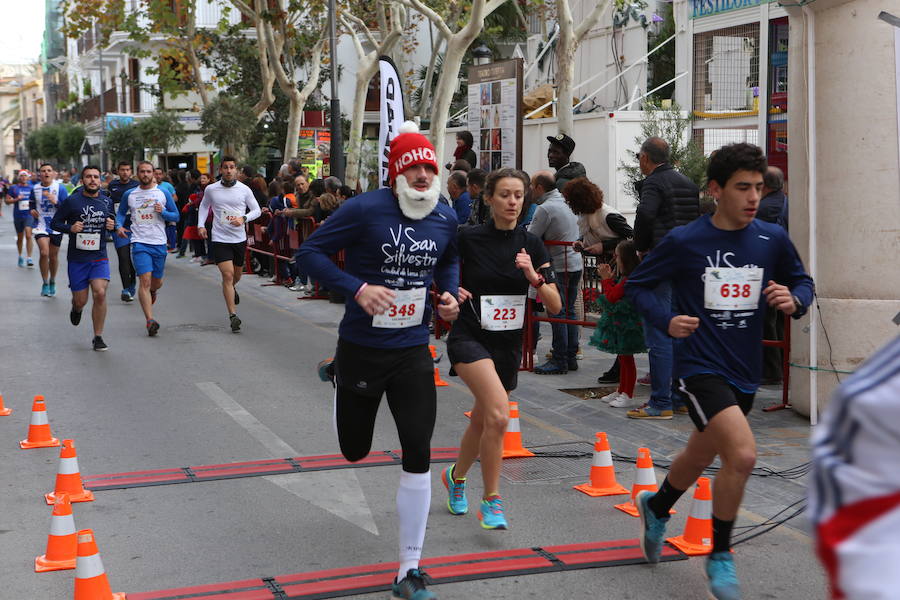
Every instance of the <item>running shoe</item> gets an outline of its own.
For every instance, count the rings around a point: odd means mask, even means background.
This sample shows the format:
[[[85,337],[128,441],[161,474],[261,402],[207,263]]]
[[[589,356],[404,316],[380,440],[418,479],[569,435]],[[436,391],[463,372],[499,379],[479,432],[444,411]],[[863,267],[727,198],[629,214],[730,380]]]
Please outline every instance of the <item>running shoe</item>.
[[[641,402],[628,395],[624,393],[619,393],[619,397],[609,402],[609,406],[616,408],[628,408],[637,406],[641,404]]]
[[[108,350],[108,345],[104,341],[101,336],[95,336],[92,341],[93,349],[94,351],[98,351],[102,352]]]
[[[642,490],[635,498],[635,504],[639,514],[641,526],[641,533],[639,539],[641,549],[648,563],[655,564],[659,562],[665,537],[666,525],[670,517],[663,519],[658,518],[648,505],[648,500],[656,494],[647,490]]]
[[[49,284],[47,283],[43,283],[42,286],[40,295],[43,297],[45,296],[49,296]]]
[[[148,336],[152,337],[156,336],[160,327],[158,322],[153,319],[148,319],[146,325],[148,332]]]
[[[70,321],[73,326],[77,326],[80,322],[82,314],[80,311],[70,310]]]
[[[426,589],[426,583],[432,583],[430,579],[424,570],[416,569],[409,569],[403,579],[398,582],[395,578],[392,584],[392,596],[393,600],[432,600],[438,597],[434,594]]]
[[[627,417],[635,419],[664,420],[671,420],[673,417],[673,413],[672,409],[663,410],[652,407],[648,404],[645,404],[637,408],[630,410],[626,413]]]
[[[561,366],[549,359],[547,362],[534,368],[534,373],[541,375],[550,375],[567,374],[568,370],[566,366]]]
[[[54,297],[56,293],[56,286],[55,281],[51,280],[48,284],[48,288],[47,295],[49,297]]]
[[[133,297],[128,291],[124,290],[121,293],[120,298],[122,302],[128,303],[133,302]]]
[[[500,495],[494,495],[489,498],[481,501],[478,517],[481,524],[482,528],[491,530],[495,529],[506,530],[508,525],[504,515],[504,511]]]
[[[319,362],[317,366],[317,372],[320,379],[324,382],[331,382],[333,385],[335,380],[334,363],[334,359],[330,357]]]
[[[32,268],[34,267],[34,263],[31,257],[28,257],[27,260],[27,266],[28,268]]]
[[[240,303],[240,298],[239,294],[236,289],[235,287],[234,290],[234,301],[235,305],[239,305]]]
[[[24,257],[20,256],[18,259],[18,267],[23,267],[25,266],[25,262]]]
[[[235,333],[239,332],[241,327],[242,322],[241,321],[236,314],[231,314],[229,318],[230,318],[230,322],[231,332]]]
[[[606,403],[610,403],[618,398],[621,392],[615,391],[601,398],[601,401]]]
[[[150,289],[150,293],[151,299],[151,304],[155,304],[155,303],[157,299],[157,290]]]
[[[737,577],[733,557],[728,551],[710,553],[706,565],[706,573],[709,583],[709,589],[711,596],[717,600],[740,600],[741,596],[740,586]]]
[[[606,372],[597,378],[597,382],[600,384],[615,384],[619,383],[619,370],[614,362],[613,366]]]
[[[468,511],[468,506],[467,499],[465,494],[466,480],[457,481],[453,476],[453,470],[456,465],[452,465],[443,469],[441,476],[442,481],[449,494],[447,505],[450,513],[454,515],[465,515]]]

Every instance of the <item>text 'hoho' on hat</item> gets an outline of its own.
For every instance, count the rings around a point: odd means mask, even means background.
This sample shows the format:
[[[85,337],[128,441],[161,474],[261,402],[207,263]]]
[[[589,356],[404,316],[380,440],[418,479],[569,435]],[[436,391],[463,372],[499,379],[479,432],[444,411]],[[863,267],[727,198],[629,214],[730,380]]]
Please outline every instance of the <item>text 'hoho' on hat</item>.
[[[567,156],[572,154],[575,148],[576,144],[572,138],[565,134],[560,133],[555,136],[547,136],[547,140],[551,144],[559,146],[564,151]]]
[[[439,173],[434,146],[425,136],[421,134],[415,122],[406,121],[399,127],[397,136],[391,141],[388,161],[389,165],[389,181],[392,183],[400,173],[413,166],[423,164],[431,166],[435,173]]]

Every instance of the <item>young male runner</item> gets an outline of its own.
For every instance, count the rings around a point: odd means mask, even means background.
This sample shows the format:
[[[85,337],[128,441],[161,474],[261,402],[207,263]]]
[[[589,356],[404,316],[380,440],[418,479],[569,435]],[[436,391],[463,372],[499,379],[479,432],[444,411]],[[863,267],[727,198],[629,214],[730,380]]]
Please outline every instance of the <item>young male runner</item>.
[[[168,192],[175,202],[177,208],[179,201],[175,188],[173,184],[166,180],[166,174],[163,169],[159,167],[154,167],[154,180],[159,188]],[[176,248],[176,239],[177,223],[166,222],[167,248],[167,252],[173,252]]]
[[[154,180],[152,163],[142,160],[138,165],[138,175],[139,187],[130,189],[123,194],[116,217],[116,228],[120,238],[125,238],[128,233],[124,226],[127,215],[131,215],[131,257],[140,285],[138,293],[140,303],[146,319],[146,325],[149,337],[155,336],[159,329],[159,323],[154,319],[152,306],[156,300],[157,292],[163,285],[164,270],[167,253],[165,223],[179,220],[179,216],[174,201],[168,192],[157,187]]]
[[[261,210],[250,188],[237,180],[238,169],[234,157],[225,156],[220,166],[221,180],[206,187],[199,209],[199,215],[206,216],[211,208],[213,212],[211,247],[208,253],[221,272],[223,294],[228,312],[232,333],[240,331],[241,321],[236,314],[236,306],[241,301],[235,286],[240,280],[244,263],[246,246],[246,234],[245,223],[260,217]],[[205,240],[210,236],[201,220],[197,230],[201,238]]]
[[[349,461],[359,461],[369,453],[378,406],[385,391],[396,424],[403,453],[403,464],[396,500],[399,523],[400,567],[392,588],[395,599],[420,600],[436,598],[425,588],[426,574],[418,569],[429,511],[431,491],[430,466],[430,442],[435,421],[436,403],[432,361],[428,348],[430,309],[429,291],[434,280],[440,293],[439,315],[448,322],[456,319],[459,309],[456,299],[459,271],[456,246],[457,219],[454,210],[439,201],[440,185],[434,148],[413,123],[406,122],[391,144],[389,155],[389,179],[393,186],[350,198],[302,244],[298,257],[303,269],[314,279],[347,296],[345,315],[341,323],[334,365],[336,377],[335,420],[341,451]],[[346,269],[340,271],[329,257],[344,248]]]
[[[26,256],[29,269],[34,266],[32,258],[33,244],[32,231],[34,219],[30,212],[30,196],[33,185],[29,182],[29,172],[23,169],[18,172],[16,184],[9,187],[5,202],[13,205],[13,219],[17,237],[16,242],[18,254],[18,267],[26,267]],[[25,244],[26,254],[23,254],[23,240]]]
[[[63,234],[53,230],[50,225],[60,203],[66,200],[68,193],[64,185],[54,179],[56,173],[54,167],[48,163],[43,163],[39,169],[40,182],[32,190],[30,201],[30,212],[35,224],[33,230],[34,236],[39,248],[39,265],[43,282],[40,296],[54,297],[56,292],[55,280],[58,267],[58,256]]]
[[[697,429],[691,436],[684,451],[674,461],[658,493],[643,492],[635,498],[642,524],[641,546],[649,563],[659,561],[670,509],[718,455],[722,465],[715,479],[713,498],[713,550],[706,567],[711,595],[720,600],[736,600],[741,595],[730,547],[731,533],[746,483],[756,462],[755,440],[745,415],[750,411],[761,374],[763,321],[767,304],[799,319],[813,299],[813,284],[784,228],[754,219],[759,204],[767,162],[759,147],[744,143],[725,146],[714,153],[708,167],[708,188],[718,204],[714,215],[702,217],[685,226],[675,228],[661,240],[628,279],[626,293],[647,321],[679,341],[673,373],[688,404],[689,413]],[[661,303],[652,291],[662,282],[671,282],[679,311]]]
[[[115,224],[111,207],[106,198],[100,194],[100,168],[90,165],[83,168],[80,179],[82,186],[58,206],[50,224],[49,229],[69,234],[67,265],[70,288],[72,292],[72,308],[69,321],[76,327],[80,322],[83,309],[87,302],[89,286],[93,295],[92,316],[94,337],[92,342],[94,351],[105,351],[109,348],[102,338],[106,312],[106,292],[110,275],[109,264],[106,252],[106,232],[113,229]]]
[[[136,277],[131,258],[131,236],[130,232],[131,222],[130,216],[124,223],[125,230],[129,232],[124,238],[117,235],[113,237],[118,260],[118,269],[122,284],[121,301],[128,303],[133,302],[136,291]],[[122,161],[117,166],[118,179],[111,181],[108,186],[108,192],[111,198],[113,211],[117,210],[125,192],[139,185],[138,181],[132,178],[132,166],[130,162]]]

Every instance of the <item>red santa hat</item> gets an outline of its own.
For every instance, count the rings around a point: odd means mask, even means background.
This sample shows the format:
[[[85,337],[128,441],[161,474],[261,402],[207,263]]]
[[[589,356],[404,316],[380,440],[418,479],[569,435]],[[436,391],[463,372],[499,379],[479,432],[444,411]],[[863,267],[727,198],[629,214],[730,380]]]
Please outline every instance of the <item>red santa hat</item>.
[[[439,171],[434,147],[428,139],[420,133],[417,124],[411,121],[405,121],[398,130],[398,134],[390,143],[388,179],[392,184],[397,176],[410,167],[421,164],[431,165],[436,174]]]

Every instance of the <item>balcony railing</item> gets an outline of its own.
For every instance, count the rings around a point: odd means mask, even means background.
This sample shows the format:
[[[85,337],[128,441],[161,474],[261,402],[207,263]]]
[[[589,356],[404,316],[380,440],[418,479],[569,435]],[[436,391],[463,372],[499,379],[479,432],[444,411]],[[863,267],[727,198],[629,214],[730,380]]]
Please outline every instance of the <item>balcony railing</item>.
[[[95,96],[85,101],[82,106],[81,114],[83,121],[88,122],[100,118],[103,114],[121,112],[118,105],[119,97],[114,86],[103,93],[103,110],[101,111],[100,95]]]

